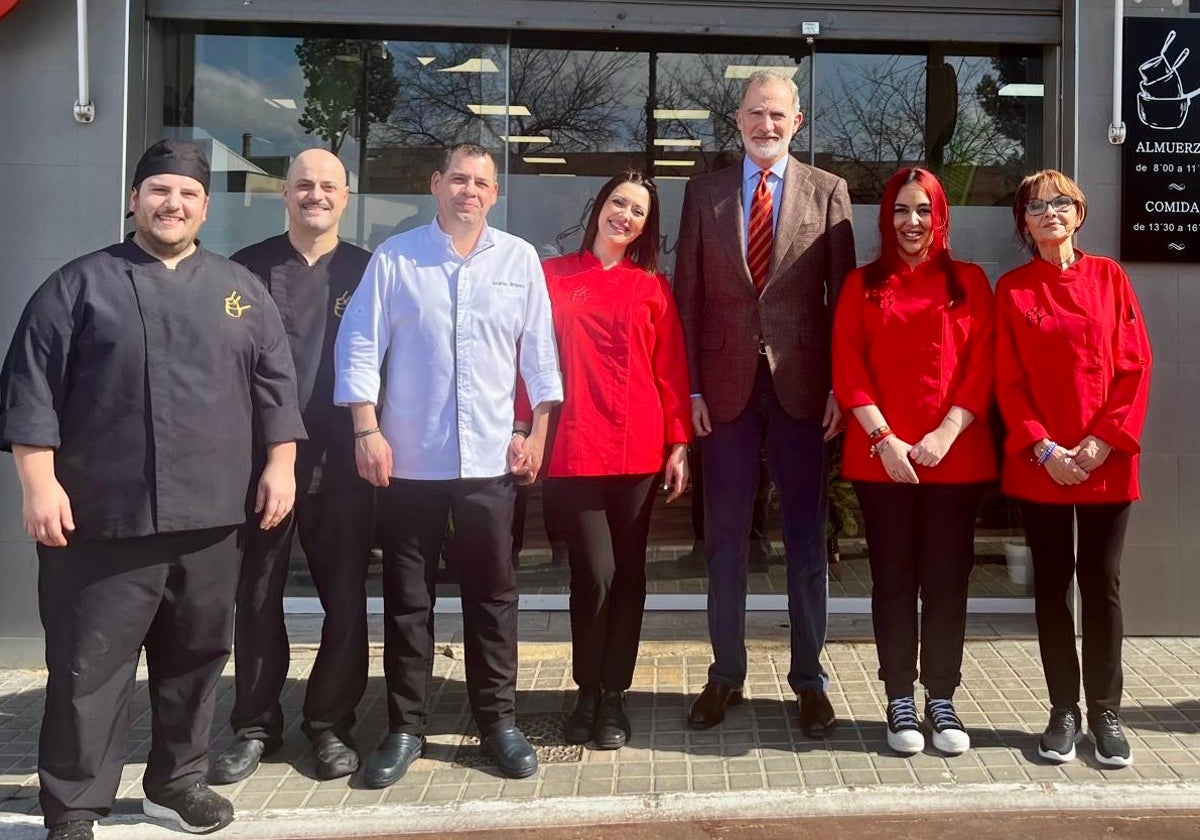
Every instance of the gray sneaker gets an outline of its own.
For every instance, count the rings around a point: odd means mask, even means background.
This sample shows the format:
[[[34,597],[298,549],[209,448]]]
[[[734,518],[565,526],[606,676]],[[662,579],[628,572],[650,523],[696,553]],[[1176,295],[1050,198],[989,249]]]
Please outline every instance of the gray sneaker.
[[[1130,766],[1133,762],[1130,746],[1123,733],[1119,718],[1116,712],[1108,710],[1097,712],[1089,712],[1088,717],[1088,730],[1094,742],[1095,748],[1094,756],[1097,762],[1108,767],[1118,768]]]
[[[1075,759],[1075,744],[1082,739],[1082,719],[1078,705],[1070,707],[1052,707],[1048,724],[1042,735],[1039,743],[1038,752],[1042,758],[1055,763],[1064,763]]]
[[[148,795],[143,801],[143,812],[148,817],[173,824],[190,833],[201,834],[214,832],[229,825],[234,820],[234,810],[231,802],[201,782],[178,794],[153,800]]]

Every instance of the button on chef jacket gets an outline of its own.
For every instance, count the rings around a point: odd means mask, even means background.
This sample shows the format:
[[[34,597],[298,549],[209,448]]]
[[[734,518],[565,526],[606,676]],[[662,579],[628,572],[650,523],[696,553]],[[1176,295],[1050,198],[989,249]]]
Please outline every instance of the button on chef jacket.
[[[262,284],[248,270],[201,247],[171,270],[129,240],[70,262],[50,277],[30,299],[19,322],[0,377],[0,442],[6,450],[14,444],[55,447],[55,473],[70,499],[78,539],[121,538],[230,525],[246,521],[254,426],[267,443],[303,439],[304,431],[297,405],[293,365],[278,312]]]
[[[1140,498],[1138,467],[1140,438],[1147,410],[1152,359],[1151,346],[1136,296],[1125,272],[1113,260],[1077,251],[1078,261],[1064,269],[1038,258],[1001,276],[997,286],[996,396],[1007,430],[1001,485],[1005,494],[1034,502],[1063,504],[1131,502]],[[1104,463],[1079,485],[1058,485],[1032,458],[1032,446],[1044,437],[1070,449],[1091,433],[1114,448]]]
[[[339,324],[370,259],[371,253],[341,240],[334,250],[320,257],[312,266],[296,251],[286,233],[244,248],[230,258],[247,267],[266,285],[280,313],[296,369],[299,404],[309,439],[298,444],[296,471],[298,492],[309,493],[342,491],[366,484],[357,474],[354,455],[353,423],[348,409],[333,403],[333,350]]]
[[[393,477],[425,480],[494,477],[507,473],[507,450],[512,428],[518,367],[533,404],[562,401],[562,390],[546,282],[534,248],[525,241],[486,225],[474,250],[463,258],[435,219],[430,224],[391,237],[375,252],[342,320],[337,339],[335,401],[341,405],[377,401],[380,389],[380,366],[384,353],[390,351],[380,426],[393,451]]]

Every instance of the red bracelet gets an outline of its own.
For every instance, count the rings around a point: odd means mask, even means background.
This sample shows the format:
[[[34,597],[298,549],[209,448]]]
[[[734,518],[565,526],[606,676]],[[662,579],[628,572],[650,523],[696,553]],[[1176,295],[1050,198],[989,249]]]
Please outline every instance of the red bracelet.
[[[876,443],[893,434],[892,430],[885,424],[870,432],[868,436],[872,443]]]
[[[879,455],[882,449],[882,446],[888,438],[894,437],[894,433],[888,430],[883,435],[874,440],[874,441],[870,447],[870,457],[875,457]]]

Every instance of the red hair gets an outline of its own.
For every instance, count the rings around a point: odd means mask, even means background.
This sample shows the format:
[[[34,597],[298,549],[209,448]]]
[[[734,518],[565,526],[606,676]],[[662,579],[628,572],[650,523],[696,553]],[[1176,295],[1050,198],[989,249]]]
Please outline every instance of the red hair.
[[[927,194],[931,207],[931,219],[932,237],[926,259],[939,263],[947,279],[947,291],[952,303],[960,303],[966,296],[950,256],[949,241],[950,218],[948,201],[944,189],[936,176],[926,169],[912,167],[899,170],[886,183],[880,203],[878,222],[880,237],[880,257],[865,268],[865,285],[868,290],[882,287],[890,277],[904,270],[906,266],[900,255],[894,223],[894,209],[900,190],[913,183]]]

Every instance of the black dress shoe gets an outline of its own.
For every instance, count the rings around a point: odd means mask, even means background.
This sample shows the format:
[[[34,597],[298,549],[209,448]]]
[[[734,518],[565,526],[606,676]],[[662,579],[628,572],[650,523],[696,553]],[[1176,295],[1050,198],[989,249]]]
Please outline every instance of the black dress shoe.
[[[491,756],[502,773],[511,778],[526,778],[537,772],[538,764],[535,750],[520,730],[514,724],[504,724],[499,726],[483,738],[481,747],[484,753]]]
[[[726,709],[730,706],[739,704],[743,700],[742,689],[710,681],[692,704],[688,717],[689,726],[698,729],[707,729],[724,721]]]
[[[569,744],[580,744],[587,743],[592,737],[595,726],[598,705],[600,700],[600,690],[593,687],[580,687],[576,695],[574,708],[567,716],[564,722],[564,739]]]
[[[838,723],[832,706],[825,692],[820,689],[803,689],[799,694],[798,700],[800,728],[807,737],[817,739],[828,738]]]
[[[209,773],[209,783],[220,785],[235,783],[252,775],[258,768],[261,758],[274,750],[268,750],[266,742],[259,739],[240,739],[230,746],[216,759]]]
[[[360,759],[348,736],[344,739],[332,730],[323,730],[312,735],[311,741],[316,759],[316,775],[319,780],[330,780],[351,775],[359,768]]]
[[[366,788],[375,789],[388,787],[403,777],[410,765],[422,754],[426,741],[425,737],[404,733],[389,733],[367,759],[362,776],[362,783]]]
[[[596,748],[602,750],[616,750],[625,745],[631,733],[630,723],[627,715],[624,691],[605,691],[601,697],[595,725],[594,739]]]

